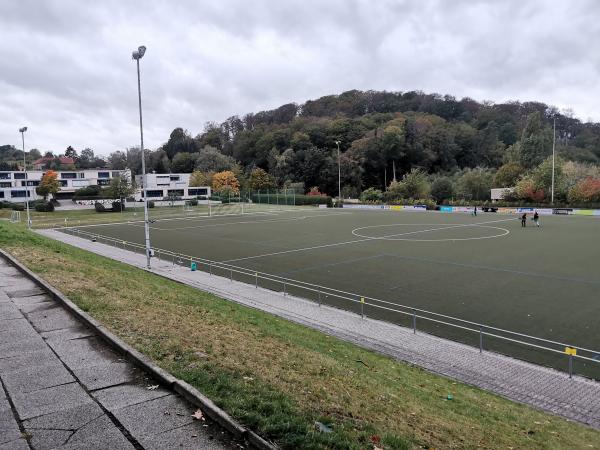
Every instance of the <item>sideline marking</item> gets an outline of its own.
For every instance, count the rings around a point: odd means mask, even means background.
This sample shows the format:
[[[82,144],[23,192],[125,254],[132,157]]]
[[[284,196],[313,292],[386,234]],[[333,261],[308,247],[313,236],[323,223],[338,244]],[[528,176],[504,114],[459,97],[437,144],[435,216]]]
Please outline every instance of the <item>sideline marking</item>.
[[[253,259],[290,253],[313,250],[316,249],[325,248],[376,240],[385,240],[380,238],[363,238],[365,239],[360,239],[335,243],[308,247],[283,251],[251,256],[220,261],[222,263],[228,263]],[[475,226],[507,221],[513,221],[518,219],[516,218],[506,219],[470,224],[453,225],[445,228],[455,228],[461,226]],[[427,232],[433,230],[421,230],[419,231],[409,232],[405,234],[411,234]],[[402,234],[390,235],[393,236],[398,236]],[[360,227],[359,229],[365,227]]]

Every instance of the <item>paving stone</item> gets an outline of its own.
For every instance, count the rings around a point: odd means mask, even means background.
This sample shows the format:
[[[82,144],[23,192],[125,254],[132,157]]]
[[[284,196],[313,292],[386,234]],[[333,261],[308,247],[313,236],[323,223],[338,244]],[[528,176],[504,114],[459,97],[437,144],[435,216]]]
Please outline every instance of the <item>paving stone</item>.
[[[94,336],[94,332],[80,324],[72,327],[49,331],[47,332],[41,332],[40,334],[44,340],[49,341],[63,341],[82,338]]]
[[[94,396],[107,410],[112,411],[128,406],[134,405],[170,395],[169,391],[161,388],[150,390],[145,385],[133,384],[127,384],[99,390],[93,393]]]
[[[71,437],[75,432],[71,430],[49,430],[43,429],[41,430],[27,430],[30,436],[30,443],[35,450],[49,450],[62,447]]]
[[[30,447],[25,439],[21,436],[19,438],[13,441],[8,442],[4,444],[0,444],[0,450],[30,450]]]
[[[48,342],[64,363],[72,370],[79,368],[103,365],[115,362],[121,362],[121,359],[100,340],[95,337],[64,341],[52,341]]]
[[[161,450],[171,448],[172,443],[176,441],[177,449],[201,449],[205,450],[222,449],[224,444],[215,439],[221,430],[216,429],[208,431],[200,422],[196,421],[178,428],[157,434],[150,434],[139,437],[140,444],[147,450]]]
[[[12,303],[0,303],[0,320],[14,319],[21,318],[22,315],[18,308]]]
[[[28,328],[31,329],[32,327],[30,323],[23,317],[22,318],[0,321],[0,333],[7,331],[14,331],[18,329]]]
[[[46,345],[39,335],[38,336],[32,337],[14,342],[9,342],[0,344],[0,360],[24,354],[47,349]]]
[[[39,311],[26,315],[27,319],[32,323],[36,330],[43,332],[67,328],[75,326],[79,323],[74,317],[62,308],[57,306],[56,307],[46,310]]]
[[[18,306],[30,305],[33,304],[45,302],[49,301],[49,297],[45,295],[32,295],[34,296],[21,297],[17,297],[12,299],[13,303]]]
[[[42,302],[22,305],[18,308],[22,313],[27,314],[48,310],[56,307],[57,306],[56,302],[52,301],[46,301]]]
[[[98,404],[94,402],[90,402],[85,404],[39,416],[23,421],[24,428],[28,430],[52,429],[59,430],[75,430],[80,428],[97,418],[101,417],[104,413]]]
[[[2,289],[2,283],[3,281],[0,277],[0,303],[6,303],[11,302],[10,298],[8,296]]]
[[[125,383],[131,381],[135,378],[137,370],[130,363],[111,363],[111,364],[88,367],[78,368],[73,369],[74,374],[83,385],[89,390],[95,390]]]
[[[13,441],[21,437],[21,432],[16,421],[12,411],[9,406],[8,408],[0,409],[0,445],[8,442]]]
[[[106,449],[117,450],[125,450],[134,449],[133,446],[110,420],[105,414],[77,430],[71,437],[66,445],[60,448],[64,450],[71,449],[102,450]],[[171,441],[165,448],[173,448],[178,447],[178,443]]]
[[[11,396],[19,417],[23,420],[85,404],[93,401],[78,383],[72,383],[27,393],[17,393]]]
[[[4,331],[0,332],[0,345],[21,340],[33,339],[39,336],[35,330],[27,323],[28,327],[18,330]]]
[[[169,395],[146,402],[121,408],[113,411],[115,416],[131,433],[137,439],[160,433],[180,427],[193,422],[191,415],[195,411],[179,397],[174,395]]]
[[[10,297],[16,302],[19,299],[34,296],[46,296],[46,293],[42,289],[38,287],[33,283],[32,283],[34,287],[23,289],[15,289],[14,286],[3,289],[7,294]]]
[[[74,382],[75,380],[63,365],[56,365],[45,367],[34,366],[21,370],[3,374],[2,379],[8,392],[12,395],[18,392],[25,393],[60,385]]]
[[[8,358],[0,358],[0,376],[12,372],[34,367],[46,367],[56,365],[62,365],[54,353],[47,347],[37,351],[25,354],[21,354]]]

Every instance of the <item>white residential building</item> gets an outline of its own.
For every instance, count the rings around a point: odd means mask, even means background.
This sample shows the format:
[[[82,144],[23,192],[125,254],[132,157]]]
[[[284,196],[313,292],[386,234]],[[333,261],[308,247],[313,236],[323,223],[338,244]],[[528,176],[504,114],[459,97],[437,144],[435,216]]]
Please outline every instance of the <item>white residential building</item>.
[[[173,174],[158,174],[152,173],[146,175],[146,180],[147,184],[146,188],[147,194],[149,200],[160,200],[171,197],[176,197],[182,199],[191,199],[200,196],[211,196],[211,188],[207,186],[197,187],[189,187],[189,182],[191,174],[187,173]],[[136,201],[141,201],[143,198],[142,189],[142,175],[136,175],[135,178],[137,189],[135,196]]]
[[[92,169],[94,170],[79,170],[57,171],[58,175],[57,179],[62,187],[56,195],[56,199],[69,199],[73,197],[74,192],[83,187],[94,185],[105,186],[109,185],[112,178],[119,176],[132,177],[129,170]],[[0,171],[0,201],[17,202],[24,202],[27,197],[31,201],[43,198],[35,192],[35,187],[39,185],[43,175],[47,171]]]

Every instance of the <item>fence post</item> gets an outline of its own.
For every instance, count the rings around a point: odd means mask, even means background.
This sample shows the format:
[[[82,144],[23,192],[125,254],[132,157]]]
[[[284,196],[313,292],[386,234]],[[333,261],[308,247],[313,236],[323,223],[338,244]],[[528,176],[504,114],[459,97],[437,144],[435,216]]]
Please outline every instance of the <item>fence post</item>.
[[[364,297],[362,297],[360,298],[361,310],[361,318],[364,319]]]
[[[572,379],[573,369],[573,354],[569,354],[569,378]]]
[[[318,304],[320,308],[321,306],[321,292],[319,289],[318,294]]]
[[[212,262],[210,262],[209,265],[209,275],[212,276]]]
[[[234,281],[233,280],[233,274],[232,276],[233,272],[231,268],[230,270],[230,282]]]
[[[416,314],[415,309],[412,309],[413,316],[412,316],[413,334],[416,334]]]
[[[480,326],[479,329],[479,348],[481,354],[483,350],[483,339],[482,326]]]
[[[255,274],[255,288],[258,288],[258,275],[256,271]]]
[[[173,253],[172,260],[172,265],[175,265],[175,256]]]
[[[283,282],[284,296],[286,296],[286,284],[287,283]]]

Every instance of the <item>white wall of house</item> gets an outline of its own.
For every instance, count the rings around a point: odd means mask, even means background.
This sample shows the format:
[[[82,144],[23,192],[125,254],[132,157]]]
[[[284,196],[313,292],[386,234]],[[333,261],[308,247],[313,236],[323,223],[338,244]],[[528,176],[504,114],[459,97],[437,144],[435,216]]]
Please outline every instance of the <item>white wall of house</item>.
[[[174,196],[183,199],[190,199],[199,196],[211,196],[211,188],[207,186],[197,187],[190,187],[189,182],[191,174],[187,173],[173,174],[153,174],[146,174],[146,179],[147,185],[146,189],[149,200],[158,200]],[[137,189],[135,196],[136,201],[143,201],[142,186],[142,175],[136,175],[135,178]]]
[[[35,191],[36,186],[38,186],[43,176],[46,171],[0,171],[0,201],[17,202],[23,202],[27,198],[33,201],[41,198]],[[110,184],[110,180],[117,176],[123,176],[131,178],[130,170],[124,170],[95,169],[93,170],[79,170],[57,171],[58,176],[57,179],[62,186],[56,198],[71,198],[74,192],[80,188],[92,185],[106,186]]]

